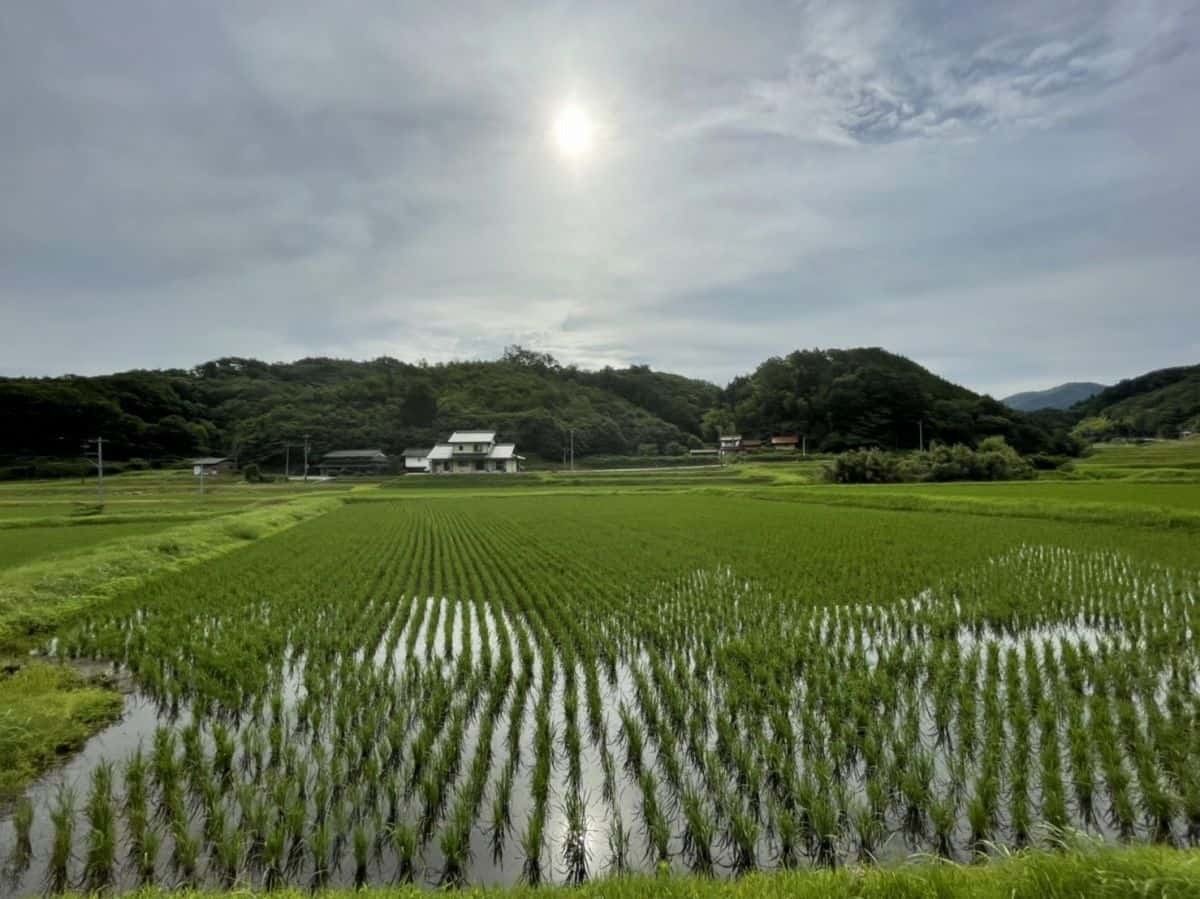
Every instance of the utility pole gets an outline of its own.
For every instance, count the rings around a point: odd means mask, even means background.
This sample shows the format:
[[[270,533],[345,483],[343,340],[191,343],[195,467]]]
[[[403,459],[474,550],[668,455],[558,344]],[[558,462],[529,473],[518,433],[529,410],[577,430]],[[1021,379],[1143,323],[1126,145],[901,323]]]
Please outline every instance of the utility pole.
[[[572,427],[570,430],[570,469],[573,473],[575,469],[574,462],[574,430]]]
[[[806,448],[807,434],[802,435],[802,458],[807,456]]]
[[[102,511],[105,503],[103,472],[103,446],[104,438],[100,436],[93,440],[91,439],[87,440],[85,444],[85,456],[96,466],[98,474],[98,505]],[[87,449],[93,443],[97,446],[94,460],[91,454]]]
[[[308,461],[310,444],[309,443],[309,434],[304,434],[304,444],[303,448],[304,452],[304,481],[307,482],[308,480],[309,462]]]
[[[919,445],[920,451],[924,452],[923,429],[923,420],[919,418],[918,422],[919,438]]]

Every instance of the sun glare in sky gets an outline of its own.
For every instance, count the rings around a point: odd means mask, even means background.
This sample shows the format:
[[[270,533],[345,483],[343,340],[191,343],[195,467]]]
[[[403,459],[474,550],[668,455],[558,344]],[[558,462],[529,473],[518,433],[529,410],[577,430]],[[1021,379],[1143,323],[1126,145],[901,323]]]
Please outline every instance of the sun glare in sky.
[[[553,139],[558,152],[564,157],[570,160],[581,160],[590,154],[593,146],[595,135],[595,126],[585,111],[578,105],[571,103],[562,108],[555,119],[553,127]]]

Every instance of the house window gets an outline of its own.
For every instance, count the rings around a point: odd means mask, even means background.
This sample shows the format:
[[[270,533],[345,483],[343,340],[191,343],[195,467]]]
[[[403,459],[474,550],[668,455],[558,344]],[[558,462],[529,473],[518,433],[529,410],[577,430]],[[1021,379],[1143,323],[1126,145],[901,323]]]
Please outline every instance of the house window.
[[[475,461],[475,471],[485,471],[485,462],[481,460]]]

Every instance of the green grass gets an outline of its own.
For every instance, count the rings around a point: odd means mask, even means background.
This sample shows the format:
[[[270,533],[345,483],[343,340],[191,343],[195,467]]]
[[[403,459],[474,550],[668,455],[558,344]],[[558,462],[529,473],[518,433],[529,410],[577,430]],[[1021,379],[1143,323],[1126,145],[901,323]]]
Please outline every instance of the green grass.
[[[155,521],[82,526],[59,526],[0,529],[0,570],[23,564],[33,560],[66,551],[80,549],[115,539],[135,536],[163,530],[163,523]]]
[[[12,674],[0,675],[0,801],[9,798],[23,785],[80,745],[99,728],[113,721],[120,713],[122,702],[120,695],[102,687],[88,684],[70,668],[33,661]]]
[[[837,871],[799,871],[750,876],[737,880],[718,880],[696,877],[657,878],[642,876],[590,882],[580,886],[471,889],[454,892],[463,898],[482,896],[515,899],[587,899],[604,896],[613,899],[738,899],[784,897],[791,899],[926,899],[1127,899],[1134,897],[1200,897],[1200,852],[1150,847],[1050,853],[1032,852],[979,865],[955,865],[929,860],[896,868],[854,868]],[[333,890],[319,894],[329,897],[364,897],[374,899],[429,896],[428,888],[409,886],[361,890]],[[237,896],[271,895],[285,899],[299,899],[312,893],[291,889],[268,894],[238,889]],[[148,891],[138,895],[172,897],[210,896],[215,894],[183,891]]]
[[[0,653],[22,651],[60,624],[98,601],[130,589],[155,576],[205,561],[336,507],[342,501],[333,494],[327,498],[311,497],[250,509],[237,514],[196,521],[133,536],[122,537],[0,570]],[[101,525],[79,528],[79,538],[88,536]]]

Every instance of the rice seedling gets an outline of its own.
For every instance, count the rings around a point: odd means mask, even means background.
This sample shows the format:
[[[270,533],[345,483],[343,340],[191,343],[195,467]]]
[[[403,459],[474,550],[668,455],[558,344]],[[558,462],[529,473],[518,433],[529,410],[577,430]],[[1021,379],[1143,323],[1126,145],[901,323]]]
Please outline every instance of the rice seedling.
[[[87,846],[84,864],[84,881],[89,891],[100,892],[106,889],[113,879],[116,855],[116,813],[114,807],[112,789],[113,771],[111,763],[103,762],[93,770],[90,789],[85,808],[86,818],[89,826]]]
[[[543,876],[541,860],[544,838],[544,812],[540,812],[535,808],[528,820],[520,839],[521,847],[524,857],[522,872],[522,878],[524,882],[532,886],[537,886],[542,882]]]
[[[396,879],[398,883],[411,883],[415,875],[415,866],[419,843],[418,835],[415,829],[403,823],[398,823],[392,827],[389,836],[389,841],[397,863]]]
[[[54,829],[47,869],[47,890],[52,893],[64,893],[69,885],[69,866],[72,854],[72,844],[75,824],[76,804],[76,795],[73,789],[66,785],[60,785],[50,815]]]
[[[577,792],[569,792],[565,801],[563,811],[565,827],[562,839],[562,851],[567,883],[580,884],[587,880],[590,857],[587,838],[588,834],[587,798]]]
[[[17,802],[13,812],[13,819],[14,839],[8,862],[10,872],[17,874],[23,873],[29,865],[32,854],[31,832],[34,821],[34,808],[30,799],[26,796],[22,796]]]

